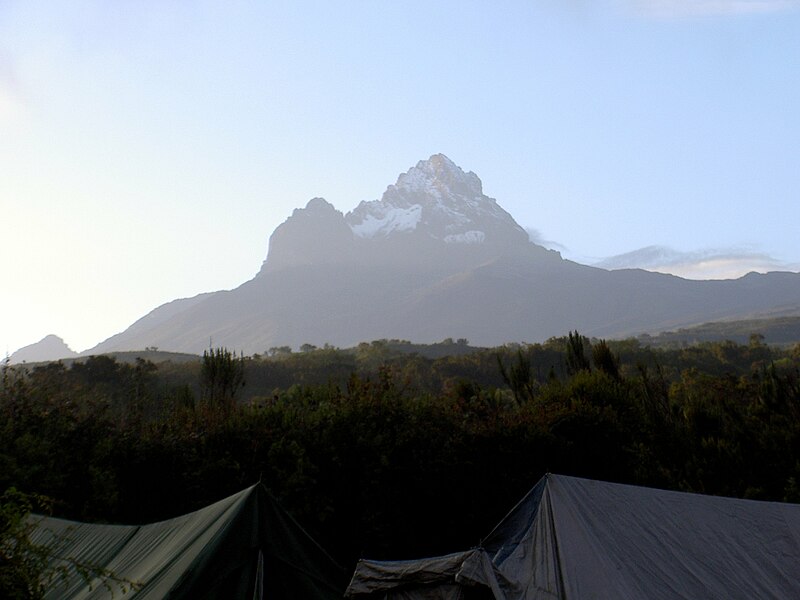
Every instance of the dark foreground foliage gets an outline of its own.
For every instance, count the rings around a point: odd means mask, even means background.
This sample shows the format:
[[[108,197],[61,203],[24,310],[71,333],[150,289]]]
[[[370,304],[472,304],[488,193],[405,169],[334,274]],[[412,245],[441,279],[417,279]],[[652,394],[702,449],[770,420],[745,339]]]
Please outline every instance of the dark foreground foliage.
[[[240,357],[221,349],[194,363],[124,363],[102,356],[65,366],[57,363],[31,368],[4,368],[0,399],[0,490],[12,487],[53,498],[55,515],[84,520],[128,523],[151,522],[194,510],[261,480],[339,561],[349,566],[360,556],[379,558],[417,557],[457,550],[474,545],[546,471],[712,494],[800,502],[800,385],[798,351],[768,348],[756,337],[747,346],[724,342],[670,350],[650,350],[633,341],[613,342],[591,341],[576,333],[543,344],[511,346],[435,358],[394,348],[391,342],[373,342],[348,351],[326,348],[291,354],[279,348],[265,356]]]

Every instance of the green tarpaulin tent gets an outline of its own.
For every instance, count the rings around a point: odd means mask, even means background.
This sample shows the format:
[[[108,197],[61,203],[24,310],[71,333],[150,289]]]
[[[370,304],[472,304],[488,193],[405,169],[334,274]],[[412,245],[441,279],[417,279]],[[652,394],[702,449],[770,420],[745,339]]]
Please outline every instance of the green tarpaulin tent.
[[[705,496],[553,475],[545,476],[475,549],[436,558],[402,561],[359,561],[346,595],[361,600],[458,600],[474,598],[500,600],[762,600],[795,600],[800,598],[800,505]]]
[[[158,523],[139,526],[104,525],[82,523],[33,515],[38,525],[31,538],[34,543],[52,545],[54,567],[65,566],[69,575],[66,580],[56,579],[46,597],[50,600],[123,598],[117,579],[136,584],[124,597],[136,600],[170,599],[329,600],[341,598],[344,587],[341,570],[316,542],[282,509],[262,485],[258,484],[193,513]],[[99,577],[89,581],[74,568],[81,564],[102,568],[112,575],[112,579]]]

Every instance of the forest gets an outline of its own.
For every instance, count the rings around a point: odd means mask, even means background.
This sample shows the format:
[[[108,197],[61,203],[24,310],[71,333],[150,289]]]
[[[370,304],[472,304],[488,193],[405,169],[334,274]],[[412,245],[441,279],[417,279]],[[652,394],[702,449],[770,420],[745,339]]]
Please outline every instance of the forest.
[[[421,347],[400,340],[381,340],[347,349],[306,345],[300,353],[279,347],[247,357],[225,348],[211,349],[195,361],[124,360],[102,355],[67,364],[3,365],[0,388],[0,489],[47,499],[47,510],[56,516],[85,521],[135,524],[157,521],[194,510],[262,480],[283,505],[348,571],[358,558],[398,559],[432,555],[474,547],[542,475],[548,472],[701,493],[800,503],[800,347],[769,347],[757,333],[747,343],[709,342],[685,347],[653,348],[634,340],[603,341],[573,333],[541,343],[474,349],[464,339]]]

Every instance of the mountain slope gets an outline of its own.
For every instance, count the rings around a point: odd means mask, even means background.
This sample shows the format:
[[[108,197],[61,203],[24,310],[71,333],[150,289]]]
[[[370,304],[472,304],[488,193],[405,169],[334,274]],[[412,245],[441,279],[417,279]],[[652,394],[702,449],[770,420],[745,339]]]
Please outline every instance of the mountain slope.
[[[377,201],[363,202],[346,216],[319,197],[297,210],[271,235],[267,259],[256,277],[233,290],[207,294],[162,305],[126,330],[88,351],[94,353],[156,346],[164,350],[198,353],[210,345],[225,346],[248,353],[263,352],[271,346],[331,343],[342,347],[385,337],[432,343],[448,337],[469,339],[473,344],[492,345],[513,341],[538,341],[576,329],[587,335],[612,337],[651,332],[782,309],[800,314],[800,275],[793,273],[752,274],[734,281],[695,281],[639,270],[608,271],[563,260],[559,254],[531,243],[525,231],[493,199],[483,194],[481,181],[473,172],[466,173],[442,155],[435,155],[406,172]]]

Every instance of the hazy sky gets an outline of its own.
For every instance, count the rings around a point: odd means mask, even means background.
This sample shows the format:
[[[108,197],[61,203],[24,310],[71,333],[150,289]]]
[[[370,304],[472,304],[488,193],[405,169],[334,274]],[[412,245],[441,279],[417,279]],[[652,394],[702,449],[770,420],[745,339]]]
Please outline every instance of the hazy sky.
[[[9,352],[56,332],[76,350],[86,350],[165,301],[238,285],[259,271],[272,230],[313,196],[322,196],[346,213],[362,200],[377,199],[398,174],[438,151],[482,178],[485,192],[567,258],[590,263],[650,246],[667,246],[665,268],[693,276],[735,275],[749,267],[797,269],[800,258],[800,0],[547,0],[505,1],[222,2],[142,0],[136,2],[4,0],[0,2],[0,232],[3,278],[0,300],[0,351]],[[660,268],[649,251],[647,267]]]

